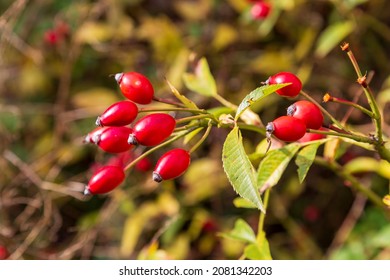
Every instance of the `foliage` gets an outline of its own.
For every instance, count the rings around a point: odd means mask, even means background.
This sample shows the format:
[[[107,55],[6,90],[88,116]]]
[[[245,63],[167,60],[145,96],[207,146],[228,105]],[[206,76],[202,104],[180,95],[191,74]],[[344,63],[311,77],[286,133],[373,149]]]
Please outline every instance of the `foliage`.
[[[379,111],[382,118],[381,136],[385,142],[390,134],[389,100],[389,75],[390,5],[388,1],[345,0],[308,1],[269,1],[273,7],[270,16],[258,22],[249,17],[250,4],[244,0],[215,1],[207,0],[185,1],[134,0],[94,1],[7,1],[0,2],[0,83],[0,245],[5,245],[13,259],[369,259],[389,259],[389,212],[382,200],[389,192],[389,160],[377,158],[389,147],[376,144],[371,135],[376,129],[371,121]],[[122,99],[115,80],[108,76],[125,71],[137,71],[149,77],[159,98],[172,100],[207,117],[203,123],[195,119],[186,124],[195,129],[171,146],[195,145],[207,131],[207,137],[194,153],[189,170],[178,179],[157,184],[151,180],[151,171],[129,170],[124,184],[108,195],[85,197],[83,191],[88,179],[98,167],[110,161],[113,156],[83,143],[84,136],[90,132],[97,116],[113,103]],[[347,55],[338,48],[344,40],[349,42],[375,94],[378,111],[370,115],[339,103],[322,104],[336,120],[348,120],[346,127],[356,138],[328,138],[308,143],[285,143],[273,139],[268,153],[264,124],[284,113],[290,101],[273,93],[282,85],[264,85],[269,76],[279,71],[290,71],[300,77],[311,98],[319,103],[326,92],[369,108],[372,101],[365,99]],[[128,156],[134,159],[144,152],[143,148],[136,148]],[[148,157],[155,165],[159,154],[152,153]],[[187,118],[188,114],[177,111],[176,118]],[[163,105],[155,101],[153,107],[161,109]]]

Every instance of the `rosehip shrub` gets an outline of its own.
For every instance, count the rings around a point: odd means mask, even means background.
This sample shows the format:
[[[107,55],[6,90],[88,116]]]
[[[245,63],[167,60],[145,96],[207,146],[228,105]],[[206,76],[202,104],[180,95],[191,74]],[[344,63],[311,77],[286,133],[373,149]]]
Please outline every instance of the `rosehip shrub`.
[[[104,111],[102,115],[97,118],[96,123],[97,126],[124,126],[129,124],[133,122],[137,116],[138,112],[138,108],[137,105],[130,101],[121,101],[113,104]]]
[[[84,194],[88,195],[89,194],[102,194],[110,192],[122,183],[125,177],[124,171],[122,167],[116,166],[105,166],[95,172],[89,181],[85,189]]]
[[[291,83],[291,84],[287,86],[276,91],[276,93],[280,95],[280,96],[289,97],[296,97],[300,92],[302,88],[302,84],[299,78],[295,75],[289,72],[280,72],[270,77],[267,81],[268,84],[273,85],[271,84],[276,84]]]
[[[125,73],[121,73],[115,74],[115,78],[120,88],[123,95],[130,100],[136,103],[141,104],[150,104],[154,96],[154,91],[153,87],[148,78],[141,74],[136,72],[127,72]]]
[[[273,135],[279,139],[283,141],[290,142],[297,141],[305,135],[306,131],[306,127],[305,123],[301,120],[290,116],[282,116],[267,124],[266,129],[268,135]]]
[[[190,156],[189,152],[183,149],[178,148],[170,151],[161,156],[157,163],[153,172],[153,180],[157,182],[161,182],[163,180],[167,180],[176,178],[183,174],[187,169],[190,164]]]
[[[161,143],[171,135],[176,125],[176,122],[174,118],[168,114],[160,113],[155,113],[146,116],[140,119],[134,124],[133,131],[129,137],[128,140],[129,143],[134,145],[153,146],[157,145]]]
[[[133,145],[129,144],[127,140],[129,136],[133,130],[128,127],[107,127],[100,136],[99,140],[96,144],[103,150],[109,153],[119,153],[127,151],[131,149]]]
[[[301,120],[305,123],[307,128],[312,129],[318,129],[322,127],[323,121],[324,120],[323,115],[320,109],[313,103],[309,101],[305,100],[301,100],[296,102],[288,107],[287,112],[287,116],[292,116]]]

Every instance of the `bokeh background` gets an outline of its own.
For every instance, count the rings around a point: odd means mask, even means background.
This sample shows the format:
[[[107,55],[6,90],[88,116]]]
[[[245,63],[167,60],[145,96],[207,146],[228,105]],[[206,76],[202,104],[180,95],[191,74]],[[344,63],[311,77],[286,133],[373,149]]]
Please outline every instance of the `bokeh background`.
[[[127,71],[137,71],[149,77],[159,98],[172,98],[165,78],[200,107],[205,109],[221,106],[217,101],[189,91],[183,84],[182,73],[192,72],[197,59],[205,57],[216,80],[219,94],[236,105],[251,91],[277,71],[295,72],[301,79],[307,92],[320,101],[325,92],[352,100],[359,90],[353,67],[338,46],[345,40],[349,42],[362,68],[370,76],[372,89],[381,96],[383,106],[387,105],[390,67],[390,2],[385,0],[269,0],[273,10],[266,19],[254,20],[250,14],[251,2],[244,0],[107,0],[95,1],[29,0],[1,0],[0,7],[0,245],[7,248],[9,258],[16,259],[237,259],[242,256],[243,244],[223,237],[222,233],[229,232],[238,218],[244,219],[256,230],[259,212],[255,210],[235,207],[233,201],[237,196],[228,182],[222,168],[221,149],[228,130],[214,128],[205,143],[193,156],[190,169],[178,179],[157,184],[151,180],[151,171],[161,152],[152,155],[145,164],[128,173],[125,183],[112,194],[87,198],[82,195],[83,188],[96,167],[110,160],[112,156],[101,151],[95,146],[83,144],[84,136],[93,129],[96,117],[109,105],[123,98],[111,74]],[[313,166],[304,183],[299,185],[295,166],[291,165],[273,191],[266,218],[265,230],[274,259],[388,259],[390,255],[390,225],[384,211],[368,204],[365,197],[356,194],[333,173],[319,166]],[[270,96],[252,108],[266,122],[283,113],[291,101],[275,96]],[[388,194],[390,170],[381,175],[370,173],[359,174],[359,180],[382,195]],[[244,133],[245,147],[256,164],[256,148],[263,137],[257,134]],[[358,156],[371,156],[360,149],[344,147],[340,149],[338,162],[343,164]],[[354,111],[348,121],[361,131],[370,132],[370,119]],[[333,104],[326,108],[340,119],[345,115],[345,108]],[[388,132],[389,115],[384,114],[384,127]],[[132,151],[130,157],[142,153],[142,148]]]

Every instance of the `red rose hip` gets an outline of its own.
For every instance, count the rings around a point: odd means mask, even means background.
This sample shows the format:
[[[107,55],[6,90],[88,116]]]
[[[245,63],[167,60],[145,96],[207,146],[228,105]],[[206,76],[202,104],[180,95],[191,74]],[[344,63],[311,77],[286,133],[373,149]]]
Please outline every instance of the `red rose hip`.
[[[280,96],[289,97],[293,97],[297,96],[300,92],[302,88],[302,84],[299,78],[295,75],[291,73],[287,72],[281,72],[269,77],[269,78],[266,83],[271,84],[269,85],[276,84],[291,83],[291,84],[287,86],[276,91],[276,93],[280,95]]]
[[[269,14],[271,10],[271,5],[265,2],[256,2],[252,7],[250,12],[253,19],[265,19]]]
[[[109,153],[119,153],[127,151],[131,149],[132,145],[127,142],[128,136],[132,133],[132,129],[128,127],[107,127],[100,136],[99,140],[96,144],[103,150]]]
[[[131,144],[135,145],[139,144],[145,146],[153,146],[157,145],[161,143],[171,135],[176,125],[176,122],[174,118],[168,114],[160,113],[155,113],[146,116],[138,120],[135,124],[133,128],[133,133],[129,136],[128,141]]]
[[[99,128],[95,128],[92,132],[88,133],[86,137],[85,137],[83,142],[85,143],[89,143],[96,144],[100,141],[100,138],[102,134],[107,128],[105,127],[97,127]]]
[[[154,91],[153,87],[148,78],[141,74],[136,72],[127,72],[125,73],[121,73],[115,74],[115,78],[120,88],[123,95],[130,100],[136,103],[141,104],[147,104],[151,103],[154,95]]]
[[[283,116],[276,119],[272,122],[269,122],[266,127],[267,135],[268,139],[272,135],[283,141],[290,142],[297,141],[305,135],[306,131],[306,127],[305,123],[301,120],[290,116]]]
[[[169,151],[161,156],[157,163],[153,172],[153,180],[157,182],[161,182],[163,180],[168,180],[176,178],[182,175],[187,169],[190,163],[190,156],[189,152],[183,149],[178,148]]]
[[[102,115],[97,118],[96,123],[97,126],[124,126],[129,124],[134,121],[138,113],[138,109],[137,105],[130,101],[120,101],[113,104],[104,111]]]
[[[110,192],[122,183],[125,177],[124,171],[122,167],[116,166],[105,166],[95,172],[89,181],[84,191],[84,195],[95,194],[102,194]]]
[[[296,102],[288,107],[287,111],[287,115],[290,116],[300,119],[305,122],[307,128],[312,129],[319,129],[322,127],[323,121],[324,119],[321,111],[318,106],[311,102],[306,100],[302,100]]]

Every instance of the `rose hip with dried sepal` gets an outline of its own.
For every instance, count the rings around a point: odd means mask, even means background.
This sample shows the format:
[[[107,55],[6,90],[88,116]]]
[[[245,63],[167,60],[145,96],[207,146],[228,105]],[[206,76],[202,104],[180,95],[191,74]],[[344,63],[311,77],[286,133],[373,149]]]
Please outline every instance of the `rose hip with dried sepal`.
[[[148,78],[141,74],[136,72],[127,72],[125,73],[121,73],[115,74],[115,78],[120,88],[123,95],[130,100],[136,103],[141,104],[150,104],[154,96],[154,91],[153,87]]]
[[[281,116],[273,121],[268,123],[266,127],[267,137],[268,139],[272,135],[283,141],[290,142],[297,141],[305,135],[306,131],[306,124],[302,120],[289,116]]]
[[[104,166],[94,173],[88,183],[84,191],[84,195],[89,195],[102,194],[110,192],[118,186],[123,182],[125,178],[125,174],[122,167],[116,166]]]
[[[133,122],[137,116],[138,112],[138,108],[137,105],[130,101],[120,101],[113,104],[109,107],[97,118],[96,123],[97,126],[124,126],[129,124]]]
[[[190,164],[190,153],[186,150],[178,148],[171,150],[161,156],[157,163],[153,172],[153,180],[157,182],[161,182],[163,180],[168,180],[176,178],[182,175],[186,171]]]
[[[320,129],[322,126],[324,118],[322,113],[318,106],[311,102],[306,100],[302,100],[296,102],[288,107],[287,111],[287,115],[290,116],[300,119],[305,122],[307,128],[312,129]]]
[[[133,131],[128,138],[128,142],[133,145],[153,146],[157,145],[161,143],[171,135],[176,126],[176,122],[174,118],[168,114],[160,113],[155,113],[146,116],[140,119],[134,124]]]
[[[265,82],[270,85],[274,84],[278,84],[291,83],[291,84],[276,91],[277,94],[284,97],[296,97],[300,92],[302,88],[302,84],[299,78],[295,75],[289,72],[280,72],[268,78],[269,79]]]
[[[85,143],[89,143],[96,144],[100,141],[100,138],[102,134],[107,128],[108,127],[97,127],[99,128],[95,128],[92,132],[88,133],[86,137],[85,137],[83,142]]]
[[[107,127],[100,136],[99,140],[96,144],[103,150],[109,153],[119,153],[127,151],[131,149],[134,145],[129,144],[127,140],[129,136],[133,131],[131,128],[122,126],[124,127]]]

